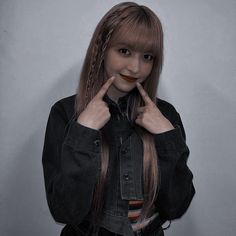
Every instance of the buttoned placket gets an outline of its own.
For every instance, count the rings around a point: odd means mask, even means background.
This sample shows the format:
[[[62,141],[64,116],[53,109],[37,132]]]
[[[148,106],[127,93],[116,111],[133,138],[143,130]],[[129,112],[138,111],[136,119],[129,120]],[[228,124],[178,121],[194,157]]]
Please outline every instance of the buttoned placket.
[[[124,139],[122,133],[118,131],[119,137],[119,149],[120,173],[120,184],[121,196],[123,200],[128,200],[135,199],[140,200],[138,199],[143,199],[141,183],[141,178],[140,173],[141,171],[142,173],[142,168],[136,168],[137,161],[142,162],[142,156],[139,161],[137,158],[141,153],[141,149],[139,153],[135,153],[135,152],[131,150],[131,137]],[[116,115],[118,123],[125,122],[129,122],[128,118],[124,112],[122,110],[121,106],[124,105],[121,101],[118,101],[118,103],[113,103],[115,102],[111,101],[112,106],[116,107],[118,111],[117,111]],[[136,146],[132,148],[136,148],[138,150]],[[141,142],[140,145],[142,145]],[[139,169],[140,172],[138,172]],[[133,156],[135,155],[136,157]],[[137,173],[134,172],[136,171]]]
[[[134,130],[125,112],[126,108],[126,99],[121,99],[116,103],[112,101],[108,98],[105,98],[110,110],[111,114],[111,118],[108,124],[105,129],[107,133],[107,137],[110,137],[109,141],[111,145],[114,145],[114,148],[110,151],[116,156],[111,156],[109,165],[111,170],[113,168],[113,173],[112,177],[109,182],[109,186],[114,190],[116,189],[115,193],[107,196],[106,212],[109,212],[109,214],[118,214],[123,217],[126,217],[128,213],[128,201],[137,199],[138,200],[143,200],[142,185],[142,152],[141,150],[142,142]],[[126,232],[133,229],[127,227]],[[114,162],[115,163],[120,166],[114,166]],[[113,202],[108,202],[113,198]],[[117,175],[113,174],[117,171]],[[117,187],[115,183],[118,183]],[[108,226],[111,223],[107,223]]]
[[[133,133],[129,138],[124,141],[120,148],[119,156],[120,164],[120,182],[121,196],[123,200],[142,200],[143,198],[142,187],[142,162],[141,141],[137,142],[138,140],[137,136]]]

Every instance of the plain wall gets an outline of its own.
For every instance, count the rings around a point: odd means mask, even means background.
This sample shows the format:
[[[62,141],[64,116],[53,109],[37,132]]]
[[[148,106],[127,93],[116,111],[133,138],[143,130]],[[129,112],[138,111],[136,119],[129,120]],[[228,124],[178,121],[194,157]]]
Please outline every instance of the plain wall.
[[[0,236],[20,235],[24,236],[59,235],[62,225],[56,223],[51,216],[47,204],[45,194],[41,158],[46,123],[51,106],[60,98],[74,94],[85,53],[95,26],[107,10],[120,1],[110,0],[96,1],[60,0],[56,1],[44,0],[39,1],[25,0],[0,0],[0,140]],[[187,133],[187,143],[191,152],[188,163],[194,174],[194,182],[196,189],[196,194],[189,210],[181,219],[173,222],[171,228],[165,232],[167,236],[189,235],[194,236],[205,236],[236,235],[236,171],[235,147],[236,133],[236,49],[235,45],[236,39],[235,25],[236,21],[236,0],[230,0],[180,0],[176,1],[164,0],[136,1],[148,6],[156,12],[162,21],[165,35],[165,62],[158,92],[160,97],[172,103],[180,113]]]

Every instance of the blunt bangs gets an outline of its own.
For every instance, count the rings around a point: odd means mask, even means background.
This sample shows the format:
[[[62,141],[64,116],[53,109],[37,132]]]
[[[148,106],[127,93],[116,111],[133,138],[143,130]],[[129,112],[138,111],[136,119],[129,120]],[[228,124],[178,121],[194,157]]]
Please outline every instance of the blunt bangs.
[[[161,52],[161,37],[158,27],[155,23],[156,22],[150,22],[150,19],[147,23],[147,20],[138,18],[139,19],[127,18],[129,19],[124,19],[124,21],[118,26],[114,32],[112,37],[109,43],[109,46],[115,46],[119,44],[123,44],[128,46],[135,51],[152,53],[154,57],[158,57],[160,50]]]

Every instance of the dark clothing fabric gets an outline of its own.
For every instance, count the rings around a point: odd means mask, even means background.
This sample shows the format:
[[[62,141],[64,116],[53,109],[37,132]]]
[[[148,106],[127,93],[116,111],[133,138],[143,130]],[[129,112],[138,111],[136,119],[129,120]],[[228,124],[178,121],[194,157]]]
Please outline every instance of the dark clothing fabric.
[[[76,122],[74,114],[75,95],[56,102],[51,110],[47,125],[43,154],[43,165],[47,200],[51,213],[55,220],[68,225],[64,231],[71,227],[79,236],[83,226],[87,230],[85,222],[89,222],[94,190],[101,170],[101,144],[102,138],[100,130],[95,130],[84,126]],[[142,140],[135,130],[135,125],[131,123],[125,114],[127,108],[127,96],[120,98],[117,105],[105,94],[104,101],[108,104],[111,115],[109,122],[102,128],[109,146],[109,163],[104,196],[105,202],[102,216],[99,220],[99,226],[118,235],[134,236],[128,216],[128,200],[143,200],[143,183],[142,178],[143,162],[143,149]],[[162,235],[161,226],[165,221],[181,217],[187,209],[194,195],[195,191],[192,181],[193,176],[187,165],[189,150],[185,142],[185,132],[179,114],[172,105],[158,98],[156,104],[162,113],[173,125],[176,129],[159,134],[153,134],[158,157],[159,177],[160,181],[157,198],[155,204],[156,210],[160,215],[146,229],[155,228],[148,233],[143,231],[143,235]],[[151,234],[151,232],[160,231],[161,234]],[[61,234],[65,236],[74,234]]]

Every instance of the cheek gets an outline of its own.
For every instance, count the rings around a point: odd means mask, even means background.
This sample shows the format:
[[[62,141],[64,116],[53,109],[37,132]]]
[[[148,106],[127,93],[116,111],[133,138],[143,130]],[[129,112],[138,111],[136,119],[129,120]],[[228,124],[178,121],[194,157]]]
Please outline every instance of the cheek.
[[[143,75],[144,77],[148,77],[150,74],[152,70],[153,64],[151,63],[149,64],[145,64],[143,67],[142,72],[143,70]]]
[[[152,64],[145,64],[147,65],[143,65],[142,70],[142,77],[141,75],[142,79],[140,81],[141,83],[144,82],[151,73],[152,69]]]
[[[114,53],[108,53],[106,57],[105,58],[104,62],[105,70],[108,71],[112,71],[118,69],[119,69],[120,64],[119,61],[115,55],[112,54]]]

